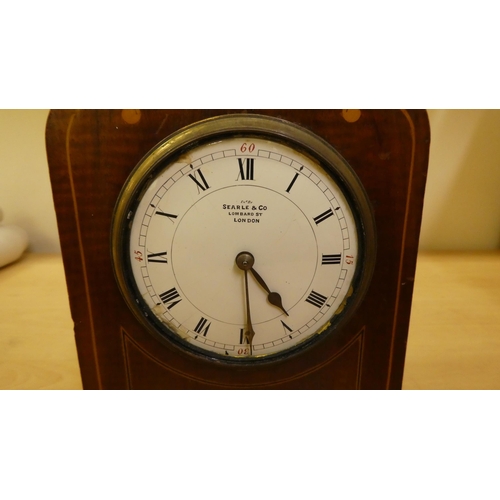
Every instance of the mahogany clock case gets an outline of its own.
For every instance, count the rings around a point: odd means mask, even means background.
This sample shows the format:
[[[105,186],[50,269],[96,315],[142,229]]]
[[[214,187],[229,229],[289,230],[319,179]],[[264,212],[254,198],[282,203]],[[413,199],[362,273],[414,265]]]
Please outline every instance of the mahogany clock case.
[[[49,114],[46,132],[47,154],[72,316],[83,384],[85,389],[241,389],[369,389],[400,388],[402,381],[430,140],[426,111],[372,110],[251,110],[55,110]],[[279,117],[310,130],[331,144],[349,164],[362,182],[373,208],[378,248],[372,281],[365,298],[352,316],[340,328],[296,355],[271,363],[236,366],[191,355],[168,343],[162,343],[149,334],[128,308],[117,286],[111,261],[110,236],[114,208],[121,189],[131,172],[144,155],[163,139],[181,128],[207,118],[235,113],[249,113]]]

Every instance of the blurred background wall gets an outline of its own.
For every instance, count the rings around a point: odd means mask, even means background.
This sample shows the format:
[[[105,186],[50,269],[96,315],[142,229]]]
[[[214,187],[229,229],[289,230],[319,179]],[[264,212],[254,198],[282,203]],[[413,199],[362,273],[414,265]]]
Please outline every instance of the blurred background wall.
[[[434,110],[428,110],[431,129],[431,149],[420,245],[421,250],[485,250],[500,249],[500,110]],[[45,151],[44,134],[48,110],[8,110],[0,110],[0,208],[3,212],[3,224],[17,224],[28,232],[30,240],[30,252],[60,252],[60,248]]]
[[[483,250],[500,249],[500,110],[471,110],[428,110],[431,129],[431,142],[429,168],[424,207],[420,244],[422,250]]]

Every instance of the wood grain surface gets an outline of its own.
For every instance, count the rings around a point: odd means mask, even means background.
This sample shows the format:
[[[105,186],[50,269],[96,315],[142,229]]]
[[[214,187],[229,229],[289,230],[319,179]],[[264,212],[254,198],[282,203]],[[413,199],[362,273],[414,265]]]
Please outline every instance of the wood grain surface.
[[[0,270],[0,295],[2,302],[0,310],[0,389],[81,389],[82,385],[79,369],[64,272],[61,255],[26,254],[22,259]]]

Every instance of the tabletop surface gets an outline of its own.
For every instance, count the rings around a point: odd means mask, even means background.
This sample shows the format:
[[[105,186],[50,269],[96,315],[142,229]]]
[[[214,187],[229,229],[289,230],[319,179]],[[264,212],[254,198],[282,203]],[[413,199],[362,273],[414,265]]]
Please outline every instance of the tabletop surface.
[[[419,253],[403,385],[403,389],[500,389],[500,252],[476,252],[472,253]],[[28,254],[15,263],[0,269],[0,295],[2,302],[0,309],[0,389],[82,389],[61,255]]]

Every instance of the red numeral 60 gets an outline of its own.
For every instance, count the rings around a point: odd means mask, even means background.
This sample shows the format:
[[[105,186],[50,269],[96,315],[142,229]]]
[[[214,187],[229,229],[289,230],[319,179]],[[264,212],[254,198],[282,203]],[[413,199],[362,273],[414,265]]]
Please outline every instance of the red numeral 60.
[[[255,144],[253,143],[252,143],[249,145],[246,144],[248,143],[243,143],[240,149],[241,152],[243,153],[247,151],[251,153],[252,152],[253,152],[255,148]]]

